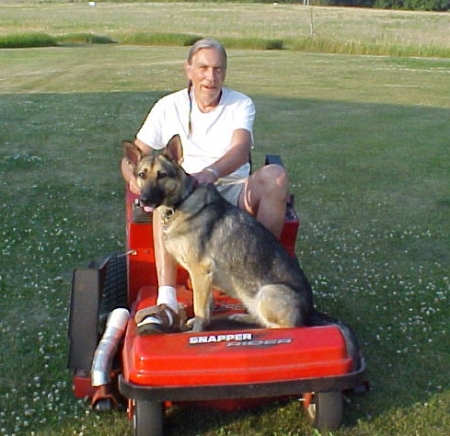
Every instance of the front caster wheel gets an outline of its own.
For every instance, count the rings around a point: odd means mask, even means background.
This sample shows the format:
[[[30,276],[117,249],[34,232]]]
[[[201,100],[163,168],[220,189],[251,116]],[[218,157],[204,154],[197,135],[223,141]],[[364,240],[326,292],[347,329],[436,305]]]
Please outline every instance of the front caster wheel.
[[[334,391],[332,392],[324,392],[304,394],[303,397],[303,405],[306,415],[313,426],[320,431],[327,430],[336,430],[341,426],[343,419],[344,406],[343,405],[343,396],[341,391]]]
[[[159,402],[143,401],[135,401],[133,409],[133,418],[134,436],[163,436],[163,416],[164,412],[163,403]]]

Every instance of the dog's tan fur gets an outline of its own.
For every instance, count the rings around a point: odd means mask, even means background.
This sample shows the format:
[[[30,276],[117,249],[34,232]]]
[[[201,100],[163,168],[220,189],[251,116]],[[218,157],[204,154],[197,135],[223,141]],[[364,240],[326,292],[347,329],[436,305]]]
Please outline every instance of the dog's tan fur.
[[[305,325],[313,310],[312,294],[310,286],[297,261],[287,253],[276,238],[254,218],[222,198],[213,185],[195,186],[195,182],[182,168],[182,148],[179,137],[175,135],[162,153],[155,156],[142,154],[133,143],[124,141],[123,146],[126,157],[133,167],[141,191],[140,202],[145,207],[158,208],[163,222],[163,238],[166,249],[189,273],[193,285],[195,318],[190,322],[194,331],[201,331],[210,321],[210,300],[213,287],[240,299],[248,311],[248,315],[234,316],[241,321],[254,322],[266,327],[291,327]]]

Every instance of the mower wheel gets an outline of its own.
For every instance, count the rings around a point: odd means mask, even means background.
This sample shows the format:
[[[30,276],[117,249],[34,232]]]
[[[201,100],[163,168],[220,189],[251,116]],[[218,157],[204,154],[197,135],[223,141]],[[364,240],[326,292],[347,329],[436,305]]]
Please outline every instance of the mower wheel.
[[[309,420],[314,427],[320,431],[329,430],[336,430],[341,426],[343,419],[343,396],[341,391],[334,391],[332,392],[321,392],[310,394],[305,394],[303,398],[304,409]]]
[[[93,407],[93,410],[98,413],[109,412],[113,409],[113,405],[111,400],[106,398],[97,401]]]
[[[114,252],[105,257],[100,264],[103,271],[103,284],[99,315],[99,323],[100,333],[103,333],[107,317],[114,309],[122,307],[127,308],[127,257],[124,253],[118,252]]]
[[[163,403],[139,400],[134,402],[133,413],[133,418],[134,436],[163,436]]]

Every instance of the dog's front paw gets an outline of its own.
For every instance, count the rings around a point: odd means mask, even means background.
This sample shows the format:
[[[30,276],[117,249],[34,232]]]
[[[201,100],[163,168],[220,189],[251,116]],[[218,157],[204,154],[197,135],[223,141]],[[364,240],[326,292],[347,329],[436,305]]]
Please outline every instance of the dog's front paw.
[[[205,324],[206,324],[204,319],[197,317],[196,317],[189,319],[186,323],[186,325],[194,332],[199,332],[203,331]]]

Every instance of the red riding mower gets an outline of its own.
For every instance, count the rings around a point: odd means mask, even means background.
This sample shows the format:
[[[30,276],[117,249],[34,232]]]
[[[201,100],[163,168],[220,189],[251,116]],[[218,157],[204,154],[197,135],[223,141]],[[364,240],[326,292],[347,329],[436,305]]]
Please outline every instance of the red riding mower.
[[[366,368],[356,340],[345,325],[338,321],[315,326],[283,329],[270,329],[223,323],[224,316],[245,311],[241,302],[215,291],[215,303],[208,331],[198,333],[188,332],[139,336],[134,318],[136,311],[156,303],[157,283],[153,245],[151,216],[143,212],[135,195],[126,192],[126,252],[111,254],[98,264],[75,270],[73,274],[69,327],[69,367],[73,374],[74,395],[78,398],[88,398],[93,408],[98,411],[106,410],[125,405],[133,422],[135,436],[162,436],[165,409],[175,404],[179,405],[197,403],[225,410],[233,410],[283,398],[300,398],[303,409],[314,427],[320,430],[339,428],[343,419],[343,393],[347,391],[365,391],[368,387],[365,376]],[[288,203],[285,223],[280,240],[288,252],[294,257],[299,220],[292,205]],[[192,294],[186,272],[180,268],[178,272],[177,296],[188,318],[193,317]],[[279,156],[267,156],[266,163],[281,163]]]

